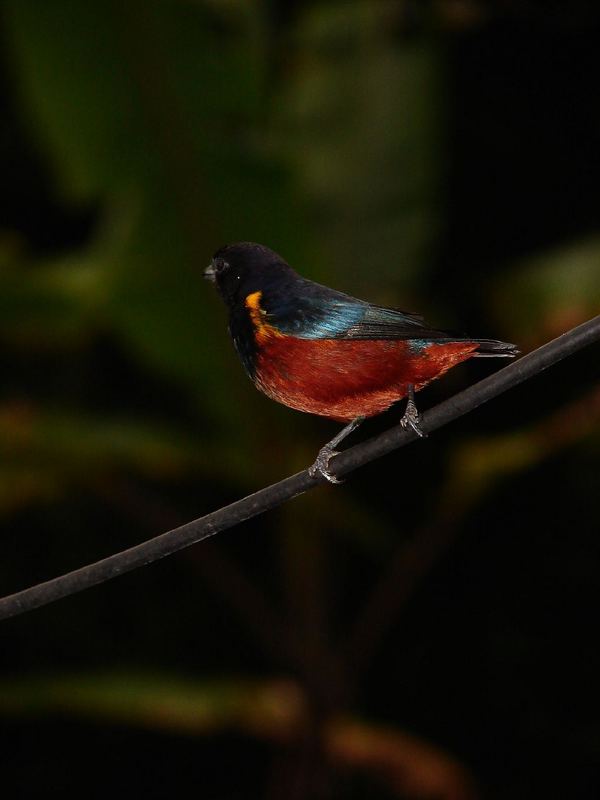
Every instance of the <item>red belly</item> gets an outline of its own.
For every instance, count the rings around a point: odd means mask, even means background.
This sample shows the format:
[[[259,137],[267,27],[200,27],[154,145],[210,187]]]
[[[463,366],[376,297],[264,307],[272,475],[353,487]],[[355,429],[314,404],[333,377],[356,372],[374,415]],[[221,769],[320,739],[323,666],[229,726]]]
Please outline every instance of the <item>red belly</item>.
[[[401,340],[367,340],[303,339],[287,336],[274,336],[265,341],[256,359],[255,384],[269,397],[295,409],[345,422],[360,416],[373,416],[382,412],[395,402],[406,396],[410,383],[418,390],[457,364],[467,359],[477,348],[477,344],[468,342],[433,344],[413,352],[408,342]]]

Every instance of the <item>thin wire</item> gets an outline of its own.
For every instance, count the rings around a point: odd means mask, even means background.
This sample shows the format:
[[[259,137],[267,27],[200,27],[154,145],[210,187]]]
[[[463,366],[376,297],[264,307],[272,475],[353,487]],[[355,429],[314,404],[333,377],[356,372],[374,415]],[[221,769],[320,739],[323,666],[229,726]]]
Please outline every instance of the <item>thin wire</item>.
[[[0,599],[0,620],[24,613],[151,563],[274,508],[324,482],[321,476],[312,477],[305,470],[209,514],[133,547],[86,566]],[[432,432],[532,377],[588,345],[600,340],[600,315],[562,335],[424,413],[419,426],[427,434]],[[405,429],[398,425],[379,435],[347,450],[332,459],[331,470],[337,477],[345,475],[365,464],[408,444],[418,438],[414,431]]]

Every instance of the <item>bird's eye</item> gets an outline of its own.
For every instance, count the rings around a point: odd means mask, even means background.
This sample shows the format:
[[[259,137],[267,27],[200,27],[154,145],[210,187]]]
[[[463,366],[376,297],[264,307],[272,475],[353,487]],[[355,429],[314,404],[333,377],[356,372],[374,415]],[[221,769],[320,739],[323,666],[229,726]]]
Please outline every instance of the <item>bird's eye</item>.
[[[214,262],[214,266],[216,273],[220,273],[224,271],[229,268],[229,263],[221,258],[217,258]]]

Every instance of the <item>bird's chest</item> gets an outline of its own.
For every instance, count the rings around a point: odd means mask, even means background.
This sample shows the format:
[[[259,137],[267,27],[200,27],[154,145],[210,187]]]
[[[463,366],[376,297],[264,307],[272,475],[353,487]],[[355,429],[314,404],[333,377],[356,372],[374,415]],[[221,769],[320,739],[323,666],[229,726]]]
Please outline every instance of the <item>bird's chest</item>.
[[[266,340],[255,355],[255,370],[253,378],[258,388],[273,399],[293,408],[342,420],[381,412],[402,394],[398,372],[399,342],[363,342],[343,340],[324,340],[304,339],[288,336],[278,336]]]

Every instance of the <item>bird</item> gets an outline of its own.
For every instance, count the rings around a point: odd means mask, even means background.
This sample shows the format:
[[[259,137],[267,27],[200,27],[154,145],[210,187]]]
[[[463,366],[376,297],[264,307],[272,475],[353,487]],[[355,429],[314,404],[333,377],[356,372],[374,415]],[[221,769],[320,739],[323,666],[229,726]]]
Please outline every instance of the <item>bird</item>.
[[[494,339],[461,336],[429,327],[421,316],[396,309],[373,304],[302,277],[278,254],[266,246],[251,242],[238,242],[223,246],[216,251],[203,275],[214,283],[229,312],[229,332],[245,370],[257,388],[270,398],[293,409],[325,417],[344,424],[344,428],[321,448],[308,473],[313,477],[321,476],[331,483],[342,482],[330,471],[329,462],[337,452],[336,447],[366,419],[382,413],[395,403],[406,398],[406,408],[399,424],[423,437],[414,394],[455,365],[472,357],[513,357],[519,353],[515,345]]]

